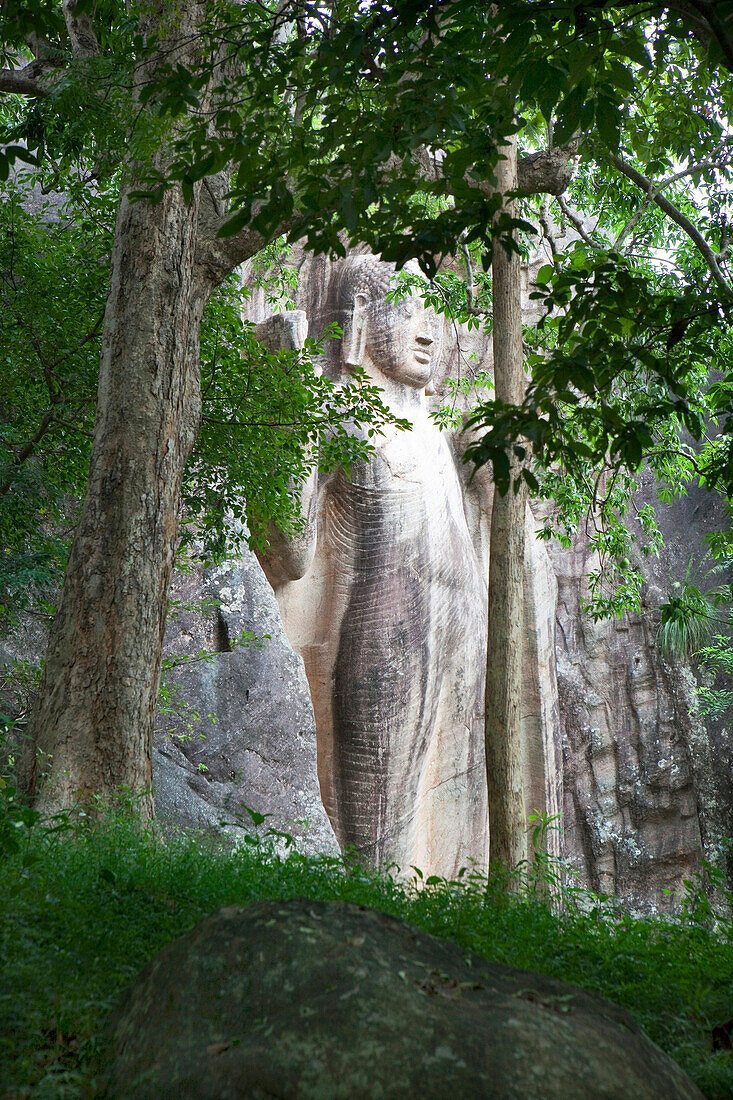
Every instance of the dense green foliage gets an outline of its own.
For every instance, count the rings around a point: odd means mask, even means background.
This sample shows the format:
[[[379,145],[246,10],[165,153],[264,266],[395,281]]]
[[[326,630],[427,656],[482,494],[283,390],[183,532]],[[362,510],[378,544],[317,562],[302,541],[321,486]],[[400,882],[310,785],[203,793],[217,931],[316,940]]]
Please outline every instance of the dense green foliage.
[[[72,188],[62,200],[41,199],[42,173],[29,170],[0,194],[0,359],[3,383],[0,406],[0,624],[6,627],[23,611],[48,615],[65,567],[71,535],[85,487],[92,439],[101,338],[117,188],[91,197]],[[254,339],[251,327],[242,321],[242,305],[248,294],[234,277],[209,302],[201,329],[203,425],[189,468],[184,497],[187,538],[201,541],[210,555],[233,549],[248,530],[231,519],[248,519],[253,539],[262,540],[269,519],[286,531],[299,522],[293,489],[309,469],[309,444],[320,435],[319,457],[325,469],[357,460],[370,450],[369,437],[390,417],[375,388],[356,374],[349,385],[337,388],[317,370],[314,359],[319,347],[311,341],[301,353],[271,354]],[[280,290],[276,270],[263,269],[261,280],[267,290]],[[363,425],[362,437],[352,433]]]
[[[347,384],[337,385],[323,375],[317,362],[325,341],[336,334],[327,332],[320,343],[308,339],[303,350],[271,353],[255,339],[252,325],[242,322],[242,306],[249,293],[235,276],[219,290],[208,306],[202,326],[202,427],[191,459],[184,494],[185,515],[189,521],[188,536],[202,538],[208,555],[234,551],[248,529],[251,543],[262,545],[269,521],[288,532],[302,522],[295,500],[298,485],[305,479],[312,465],[314,444],[317,439],[319,467],[325,471],[363,459],[373,449],[370,441],[386,423],[402,423],[382,404],[379,388],[368,382],[362,372],[355,370]],[[261,282],[276,294],[280,289],[276,264],[262,269]],[[236,521],[243,520],[248,527],[238,527]]]
[[[604,565],[591,584],[590,607],[601,616],[638,601],[641,577],[627,563],[632,542],[624,516],[640,462],[651,462],[667,498],[697,473],[725,493],[733,483],[733,402],[726,376],[710,388],[708,376],[729,357],[728,223],[731,215],[729,111],[733,86],[733,9],[725,2],[714,13],[695,5],[508,0],[490,7],[472,0],[413,0],[399,4],[358,2],[243,5],[223,0],[207,5],[195,61],[186,66],[156,54],[166,23],[145,37],[143,5],[77,0],[77,13],[92,15],[99,53],[91,58],[73,56],[59,4],[36,3],[0,13],[0,38],[12,69],[25,54],[28,29],[46,37],[48,95],[7,102],[5,166],[31,155],[44,179],[81,184],[93,162],[95,179],[107,179],[121,160],[134,160],[141,193],[156,197],[179,180],[188,194],[198,179],[231,171],[229,233],[251,225],[271,239],[283,230],[320,250],[343,255],[348,236],[401,263],[416,256],[430,276],[462,247],[476,266],[488,266],[493,248],[513,222],[493,219],[501,199],[491,190],[501,142],[514,132],[525,157],[568,141],[578,158],[569,204],[594,223],[568,252],[556,236],[541,288],[549,316],[531,339],[533,382],[519,411],[480,402],[475,423],[487,432],[469,457],[492,464],[499,488],[507,488],[508,450],[533,446],[533,463],[522,470],[532,489],[559,498],[561,535],[594,509],[601,529],[595,540]],[[263,408],[232,416],[233,401],[244,393],[243,377],[217,369],[214,390],[242,445],[216,434],[217,412],[210,410],[199,452],[199,490],[189,496],[194,512],[220,529],[222,485],[234,475],[252,500],[260,471],[230,456],[259,453],[262,439],[245,428],[295,419],[281,384],[293,371],[274,370],[272,388],[248,374],[248,396],[262,398]],[[280,461],[264,457],[261,506],[251,505],[250,519],[287,518],[288,485],[304,473],[304,452],[318,416],[302,390],[295,402],[299,430],[278,437]],[[519,221],[534,244],[538,225],[566,225],[568,207],[526,196]],[[488,305],[472,292],[446,304],[474,322]],[[699,462],[681,432],[700,438],[711,415],[725,430],[708,438]],[[305,367],[304,382],[316,402],[330,399]],[[653,552],[657,535],[652,514],[640,518]],[[168,160],[154,168],[149,155],[169,140]],[[135,87],[135,74],[155,61],[154,77]],[[208,350],[208,363],[217,363],[219,339]],[[611,489],[597,489],[608,470]]]
[[[221,905],[287,897],[337,898],[380,909],[500,962],[544,972],[593,990],[627,1007],[654,1040],[684,1066],[710,1100],[722,1100],[733,1091],[733,1054],[728,1050],[711,1050],[713,1028],[728,1023],[733,992],[733,928],[728,921],[713,924],[704,892],[693,890],[679,920],[635,919],[586,894],[566,889],[563,909],[546,894],[540,878],[515,897],[470,871],[454,884],[432,879],[419,891],[385,876],[327,858],[279,857],[256,839],[233,850],[202,836],[141,831],[131,816],[92,827],[83,815],[66,819],[58,832],[49,831],[5,797],[0,830],[4,887],[0,897],[0,1085],[3,1095],[50,1100],[77,1097],[93,1075],[109,1014],[121,991],[155,952]]]
[[[32,207],[33,180],[19,180],[6,187],[0,201],[0,362],[3,366],[0,410],[0,621],[16,609],[37,603],[61,577],[65,563],[69,533],[87,474],[99,361],[100,334],[105,305],[114,196],[97,195],[70,210],[43,198],[38,187]]]

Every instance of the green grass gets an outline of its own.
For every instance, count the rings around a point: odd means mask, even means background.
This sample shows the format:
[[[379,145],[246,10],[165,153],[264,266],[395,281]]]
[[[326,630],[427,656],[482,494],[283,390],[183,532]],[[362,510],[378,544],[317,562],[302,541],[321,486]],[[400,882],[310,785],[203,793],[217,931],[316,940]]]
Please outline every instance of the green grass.
[[[118,995],[154,953],[221,905],[299,896],[343,899],[383,910],[498,961],[543,972],[579,984],[627,1007],[652,1038],[685,1068],[710,1100],[733,1097],[733,1053],[711,1050],[710,1029],[733,1019],[733,925],[722,922],[713,933],[705,925],[708,910],[701,893],[681,920],[639,919],[612,913],[607,905],[570,900],[560,916],[540,891],[529,889],[514,897],[486,887],[485,878],[467,874],[459,885],[437,882],[417,892],[385,877],[327,859],[279,858],[256,843],[232,851],[202,836],[177,834],[163,838],[122,818],[97,826],[80,826],[50,835],[36,822],[29,828],[17,821],[6,829],[0,893],[0,1098],[51,1100],[87,1095],[108,1017]]]

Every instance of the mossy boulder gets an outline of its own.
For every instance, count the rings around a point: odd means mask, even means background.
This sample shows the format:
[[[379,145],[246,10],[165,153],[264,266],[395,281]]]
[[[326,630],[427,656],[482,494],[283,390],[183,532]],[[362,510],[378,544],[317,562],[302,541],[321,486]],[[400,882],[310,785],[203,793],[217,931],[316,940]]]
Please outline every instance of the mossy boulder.
[[[453,1100],[471,1097],[556,1100],[690,1100],[702,1095],[680,1068],[648,1039],[625,1010],[565,983],[491,962],[380,913],[343,903],[294,900],[224,908],[158,954],[125,994],[114,1021],[105,1096],[127,1100],[230,1100],[268,1098],[406,1098]]]

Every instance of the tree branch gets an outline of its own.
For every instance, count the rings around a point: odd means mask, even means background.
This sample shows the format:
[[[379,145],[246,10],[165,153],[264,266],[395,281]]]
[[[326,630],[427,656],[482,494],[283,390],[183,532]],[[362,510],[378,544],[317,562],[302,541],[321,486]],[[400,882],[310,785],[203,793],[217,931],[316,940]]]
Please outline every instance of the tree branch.
[[[646,452],[645,458],[654,457],[665,457],[672,454],[689,462],[695,472],[702,477],[703,471],[696,459],[696,456],[685,450],[665,446],[664,449],[657,449]]]
[[[462,234],[461,249],[463,254],[466,273],[466,293],[469,310],[472,310],[474,306],[474,292],[475,288],[473,266],[469,249],[465,242],[465,234]]]
[[[36,446],[47,432],[54,418],[54,411],[53,407],[46,412],[35,435],[23,445],[21,449],[15,456],[11,464],[11,472],[0,485],[0,497],[8,494],[14,482],[17,471],[33,453]]]
[[[556,240],[551,222],[549,210],[549,195],[544,195],[539,212],[539,220],[543,235],[548,242],[553,257],[557,257],[558,252]]]
[[[274,239],[288,232],[297,220],[294,214],[290,219],[282,222],[267,238],[251,227],[245,227],[230,237],[221,238],[217,236],[218,230],[228,219],[223,217],[218,224],[211,224],[207,233],[199,233],[197,249],[197,261],[215,280],[215,286],[239,265],[253,256]]]
[[[719,0],[667,0],[663,4],[650,6],[650,14],[657,15],[656,8],[666,8],[683,16],[691,33],[705,48],[709,47],[711,40],[715,40],[721,51],[725,68],[733,74],[733,13],[722,17],[718,11]],[[594,0],[591,6],[599,8],[614,6],[625,8],[638,8],[638,0]]]
[[[716,255],[690,220],[664,196],[660,193],[648,179],[617,155],[609,153],[610,162],[623,174],[648,194],[653,202],[690,237],[705,260],[716,283],[728,298],[733,298],[733,287],[729,284],[720,268]]]
[[[0,483],[0,496],[7,495],[15,479],[15,473],[34,452],[37,445],[54,424],[63,425],[86,434],[74,424],[58,419],[57,410],[64,404],[62,387],[55,374],[56,368],[73,355],[96,336],[102,324],[104,317],[103,312],[91,329],[81,338],[74,348],[58,356],[51,363],[47,362],[40,342],[26,323],[21,322],[22,326],[29,329],[29,340],[35,351],[41,366],[49,397],[50,407],[45,414],[34,436],[24,443],[11,462],[11,471],[4,482]],[[95,399],[91,396],[70,407],[72,411],[79,411]]]
[[[99,44],[89,15],[85,12],[79,15],[75,13],[78,0],[63,0],[63,14],[73,53],[75,59],[87,59],[99,56],[100,52]]]
[[[679,180],[687,176],[693,175],[708,169],[721,169],[728,166],[730,162],[730,155],[723,160],[715,161],[704,161],[667,177],[655,185],[650,185],[651,189],[648,193],[646,199],[639,207],[623,227],[616,239],[613,246],[615,250],[619,250],[622,244],[639,222],[648,208],[655,200],[655,195]]]
[[[197,252],[197,262],[208,278],[216,285],[238,265],[248,259],[268,243],[260,233],[247,225],[232,237],[218,238],[218,231],[228,219],[228,179],[222,174],[204,179],[201,195]],[[578,150],[579,140],[574,138],[571,142],[520,158],[518,164],[518,192],[524,195],[544,193],[559,197],[567,188],[575,171],[571,160]],[[419,174],[426,179],[435,180],[441,176],[441,158],[426,146],[421,146],[410,153],[417,163]],[[294,214],[281,224],[269,239],[287,232],[297,219]],[[396,156],[386,167],[392,170],[400,164]],[[487,182],[478,185],[482,191],[494,188]]]
[[[42,78],[50,74],[58,66],[48,66],[35,60],[21,69],[0,69],[0,92],[32,97],[47,97],[50,92],[49,84]]]
[[[561,196],[556,196],[558,204],[563,215],[573,224],[580,236],[586,243],[592,247],[596,246],[587,232],[580,217],[571,209]]]
[[[26,45],[36,59],[40,61],[47,61],[55,56],[57,51],[55,51],[47,37],[39,34],[35,31],[31,31],[24,36]]]
[[[725,24],[730,22],[730,16],[724,21],[718,13],[716,3],[708,0],[673,0],[668,6],[673,10],[678,11],[688,19],[694,34],[705,46],[709,45],[709,37],[704,33],[707,29],[711,37],[715,39],[722,53],[725,65],[729,71],[733,73],[733,35],[730,27]]]
[[[203,182],[201,193],[197,240],[196,262],[205,277],[213,286],[217,285],[240,264],[254,255],[274,238],[288,232],[297,219],[295,214],[278,226],[267,239],[251,226],[245,226],[232,236],[220,238],[218,232],[231,216],[227,202],[228,180],[224,172],[217,176],[207,177]]]
[[[656,190],[661,190],[669,186],[673,183],[687,176],[696,174],[699,172],[711,169],[720,169],[727,168],[730,164],[732,152],[722,159],[713,161],[709,160],[701,162],[665,178],[656,186]]]
[[[18,472],[22,466],[34,453],[38,444],[53,426],[63,426],[89,438],[93,439],[93,433],[81,428],[72,421],[61,420],[55,412],[62,403],[61,396],[52,396],[52,407],[46,411],[35,434],[23,444],[14,456],[10,465],[10,470],[5,480],[0,483],[0,496],[6,496],[12,487]],[[94,401],[94,397],[90,397],[72,407],[71,412],[80,410]]]
[[[247,225],[232,237],[220,238],[216,235],[230,215],[227,198],[229,183],[227,173],[222,173],[217,176],[205,178],[202,188],[198,231],[197,262],[207,278],[216,285],[238,265],[248,259],[268,243],[260,233]],[[565,191],[575,171],[570,159],[577,153],[579,141],[575,139],[569,143],[519,158],[518,167],[518,191],[522,194],[546,193],[557,197]],[[442,172],[441,157],[426,146],[420,146],[409,154],[417,163],[419,173],[424,179],[433,180],[440,178]],[[278,227],[268,239],[287,233],[297,219],[294,213]],[[400,159],[395,156],[384,168],[392,170],[399,166]],[[488,181],[478,184],[480,191],[493,190],[493,186]]]
[[[636,228],[645,213],[653,202],[652,196],[648,195],[646,199],[642,202],[634,213],[627,221],[617,236],[612,246],[614,251],[620,251],[622,245],[631,232]]]

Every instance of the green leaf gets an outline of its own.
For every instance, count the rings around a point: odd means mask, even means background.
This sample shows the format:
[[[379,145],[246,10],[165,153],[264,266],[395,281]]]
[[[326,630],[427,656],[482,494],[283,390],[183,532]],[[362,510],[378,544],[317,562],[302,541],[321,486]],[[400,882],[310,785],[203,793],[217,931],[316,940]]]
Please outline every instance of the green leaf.
[[[10,163],[17,159],[34,166],[38,164],[38,160],[26,147],[18,145],[6,145],[2,152],[8,159]]]
[[[595,120],[598,133],[604,145],[612,151],[618,150],[623,118],[620,104],[607,97],[601,97],[598,103]]]
[[[241,802],[241,807],[249,816],[256,827],[264,823],[267,818],[274,815],[270,813],[261,813],[242,803]]]
[[[247,207],[239,210],[221,226],[217,234],[218,238],[226,238],[234,235],[250,222],[250,209]]]
[[[629,35],[618,39],[615,45],[616,51],[626,56],[647,70],[651,68],[651,60],[646,43],[639,37],[633,35]]]
[[[558,107],[554,136],[556,143],[561,144],[570,140],[579,128],[587,94],[587,87],[584,81],[572,89]]]
[[[535,495],[539,495],[540,491],[540,486],[538,481],[534,474],[530,470],[525,468],[522,472],[522,475],[526,483],[531,494]]]

